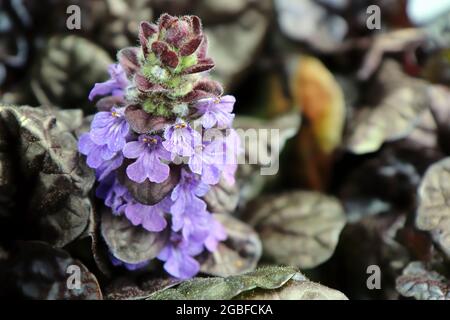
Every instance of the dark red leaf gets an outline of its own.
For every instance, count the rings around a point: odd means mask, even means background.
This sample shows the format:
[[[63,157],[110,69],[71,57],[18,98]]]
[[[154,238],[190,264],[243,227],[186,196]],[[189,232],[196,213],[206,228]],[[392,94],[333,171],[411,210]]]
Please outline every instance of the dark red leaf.
[[[207,59],[202,59],[195,65],[191,67],[187,68],[182,72],[186,74],[191,74],[206,71],[212,69],[214,66],[214,62],[209,58],[205,58]]]
[[[153,131],[158,131],[164,129],[169,123],[167,119],[163,117],[152,116],[148,113],[143,110],[139,105],[128,105],[125,111],[125,116],[133,131],[139,134],[147,133]]]
[[[197,82],[194,86],[194,90],[198,90],[205,91],[211,93],[216,96],[219,96],[223,94],[223,88],[219,82],[213,80],[207,79],[202,79]]]
[[[200,18],[197,16],[192,16],[190,17],[192,29],[195,34],[200,35],[202,32],[202,27]]]
[[[143,50],[144,56],[147,56],[148,52],[148,39],[154,34],[158,32],[158,29],[156,25],[143,21],[140,25],[139,32],[139,38],[141,46]]]
[[[170,175],[164,182],[160,183],[155,183],[151,182],[147,179],[142,183],[137,183],[129,179],[125,171],[127,166],[131,163],[128,160],[120,169],[118,173],[118,178],[121,183],[126,187],[136,200],[144,204],[149,205],[153,205],[159,202],[167,196],[175,187],[178,183],[180,178],[180,166],[170,165]]]
[[[183,102],[187,103],[191,103],[197,101],[201,99],[215,97],[215,96],[213,93],[201,90],[192,90],[192,91],[187,94],[187,95],[182,98]]]
[[[202,41],[197,51],[197,55],[198,59],[206,59],[208,48],[208,41],[206,36],[202,35]]]
[[[183,45],[181,47],[179,52],[181,56],[188,56],[194,53],[199,47],[203,39],[203,35],[199,35],[189,41]]]
[[[161,15],[158,21],[158,25],[160,30],[164,28],[165,29],[167,29],[170,25],[176,21],[177,21],[177,18],[166,13]]]
[[[152,91],[157,85],[156,86],[153,82],[152,84],[146,77],[145,78],[142,74],[138,73],[134,76],[134,82],[139,91],[146,92]]]
[[[108,97],[101,98],[96,104],[97,107],[99,111],[110,111],[113,106],[119,106],[124,104],[125,102],[125,100],[120,96],[106,96]]]
[[[152,50],[164,65],[174,68],[178,65],[179,61],[177,54],[174,51],[170,50],[169,46],[165,43],[160,41],[155,41],[152,45]]]
[[[119,62],[124,69],[128,77],[129,76],[130,76],[137,72],[139,68],[139,64],[137,56],[137,52],[138,48],[136,48],[128,47],[123,49],[118,52],[117,57]]]

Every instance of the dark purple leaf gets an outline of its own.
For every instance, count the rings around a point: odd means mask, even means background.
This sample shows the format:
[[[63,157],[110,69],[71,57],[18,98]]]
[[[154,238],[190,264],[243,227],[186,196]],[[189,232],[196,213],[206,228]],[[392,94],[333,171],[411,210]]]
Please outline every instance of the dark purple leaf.
[[[213,94],[216,96],[221,96],[223,93],[223,88],[219,82],[213,80],[207,79],[203,79],[199,81],[194,85],[194,90],[199,90],[208,92]]]
[[[139,68],[139,64],[137,56],[138,54],[138,48],[136,48],[129,47],[123,49],[118,52],[117,57],[119,62],[124,69],[127,75],[130,76],[137,72]]]
[[[0,296],[10,298],[49,300],[85,300],[102,299],[102,294],[96,278],[82,263],[74,259],[65,251],[60,249],[56,249],[45,243],[44,242],[20,242],[12,250],[7,253],[6,259],[0,259]],[[69,288],[68,284],[76,284],[69,279],[78,270],[80,277],[80,287]]]
[[[145,21],[144,21],[140,23],[139,34],[139,38],[141,46],[143,50],[144,56],[147,56],[148,52],[148,39],[156,33],[158,32],[158,27]]]
[[[164,182],[160,183],[155,183],[151,182],[147,179],[142,183],[137,183],[129,179],[125,172],[126,168],[130,163],[129,161],[126,161],[119,171],[118,177],[121,183],[126,186],[135,199],[144,204],[149,205],[153,205],[159,202],[167,196],[173,189],[177,184],[179,180],[180,176],[180,166],[170,165],[170,174],[168,178]]]
[[[142,134],[148,133],[154,131],[158,131],[164,129],[169,123],[167,119],[163,117],[153,116],[143,110],[140,106],[136,105],[129,105],[125,111],[125,116],[133,131],[137,133]]]
[[[181,56],[188,56],[194,53],[199,47],[203,39],[203,35],[199,35],[182,45],[179,52]]]
[[[110,111],[113,106],[122,106],[125,102],[124,98],[120,96],[107,96],[102,98],[96,103],[96,105],[98,110],[101,111]]]
[[[198,63],[195,65],[185,69],[183,71],[184,74],[192,74],[207,71],[213,68],[214,67],[214,63],[212,59],[210,58],[207,58],[203,59],[199,59]]]
[[[101,233],[111,253],[117,258],[127,263],[135,264],[154,259],[165,245],[169,236],[169,229],[158,233],[150,232],[139,226],[133,226],[131,222],[124,216],[115,216],[110,211],[106,210],[101,213]]]

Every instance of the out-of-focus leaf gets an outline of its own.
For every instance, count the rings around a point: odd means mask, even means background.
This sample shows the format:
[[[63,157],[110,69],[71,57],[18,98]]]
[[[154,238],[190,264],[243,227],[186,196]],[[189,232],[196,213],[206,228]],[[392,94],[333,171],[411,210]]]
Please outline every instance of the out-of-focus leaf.
[[[206,259],[202,264],[201,271],[207,274],[224,277],[246,273],[254,270],[262,254],[262,245],[257,233],[251,227],[227,214],[214,214],[215,218],[225,227],[227,233],[227,237],[226,241],[219,243],[217,250],[209,254]]]
[[[421,179],[422,172],[420,167],[429,165],[428,160],[421,158],[426,156],[425,152],[416,156],[417,149],[412,152],[402,149],[408,146],[404,141],[399,141],[380,150],[376,157],[369,158],[363,162],[353,166],[351,172],[349,172],[339,187],[339,196],[345,208],[349,222],[354,222],[368,215],[374,215],[389,211],[395,207],[407,211],[416,209],[416,191]],[[413,154],[417,164],[411,160]],[[434,157],[430,162],[435,161]]]
[[[411,29],[402,29],[379,34],[373,38],[373,42],[365,57],[362,65],[358,73],[358,77],[362,80],[367,80],[377,69],[381,64],[385,53],[399,52],[416,49],[419,45],[425,41],[427,35],[420,29],[409,28]]]
[[[407,251],[396,239],[397,231],[404,227],[405,221],[404,216],[397,217],[392,214],[380,214],[373,216],[367,216],[354,223],[348,223],[342,232],[335,253],[329,262],[323,265],[324,270],[322,276],[328,279],[327,283],[332,283],[345,291],[349,298],[361,300],[374,299],[397,299],[398,295],[394,285],[396,277],[410,260],[410,256]],[[371,265],[380,266],[381,276],[380,282],[382,290],[370,290],[367,286],[368,273],[367,268]]]
[[[139,226],[133,226],[129,220],[123,216],[114,216],[111,212],[104,210],[101,216],[101,232],[104,239],[107,244],[110,251],[115,257],[126,263],[135,264],[140,263],[155,258],[164,246],[168,239],[169,235],[169,230],[157,233],[150,232]]]
[[[325,153],[330,153],[339,146],[341,142],[345,117],[345,104],[343,92],[336,80],[328,69],[316,58],[309,56],[303,56],[298,59],[297,58],[292,60],[294,73],[291,77],[291,90],[295,100],[295,104],[300,107],[308,123],[311,127],[315,139],[320,149]]]
[[[237,207],[239,200],[239,189],[236,183],[232,184],[228,183],[225,179],[222,178],[217,185],[211,186],[209,192],[203,197],[208,206],[209,212],[220,213],[226,213],[230,214],[234,212]]]
[[[287,66],[290,71],[288,82],[294,106],[299,109],[305,119],[301,129],[295,138],[293,144],[293,149],[290,161],[299,164],[289,170],[287,174],[292,184],[301,187],[306,187],[316,190],[325,190],[329,184],[331,168],[333,164],[333,152],[339,147],[341,143],[345,118],[345,104],[344,95],[337,81],[328,69],[316,58],[309,56],[294,56],[289,59]]]
[[[281,30],[288,38],[299,41],[305,42],[314,48],[320,51],[329,52],[335,50],[340,47],[342,42],[348,31],[348,26],[345,20],[341,17],[329,12],[315,1],[311,0],[275,0],[275,5],[277,10],[278,20]]]
[[[402,295],[406,297],[413,297],[418,300],[450,300],[450,285],[445,277],[434,271],[430,271],[426,269],[423,263],[415,261],[417,262],[412,262],[403,270],[403,274],[396,279],[396,290]]]
[[[445,49],[432,54],[427,60],[422,73],[424,78],[434,83],[438,83],[443,84],[450,86],[450,49]]]
[[[450,48],[450,37],[448,31],[450,27],[450,11],[442,15],[438,18],[434,20],[428,25],[425,27],[425,31],[430,41],[432,46],[439,48]]]
[[[213,59],[215,63],[215,67],[211,74],[216,78],[229,90],[238,83],[238,80],[253,63],[260,48],[269,25],[268,10],[271,2],[266,0],[262,0],[254,3],[255,8],[251,7],[243,12],[236,18],[231,20],[227,23],[219,24],[215,24],[205,28],[205,33],[208,39],[209,47],[209,54]]]
[[[426,93],[427,85],[422,81],[408,77],[402,73],[398,64],[391,60],[387,60],[383,65],[378,76],[377,82],[380,87],[375,86],[374,89],[377,94],[381,96],[381,101],[373,108],[366,108],[360,111],[355,120],[355,123],[350,132],[347,143],[347,149],[356,154],[364,154],[374,152],[380,148],[384,142],[394,141],[404,138],[410,134],[417,124],[422,113],[426,110],[428,101]]]
[[[312,268],[329,259],[335,250],[341,231],[345,225],[346,219],[342,206],[337,199],[318,193],[303,191],[294,191],[276,196],[263,196],[247,208],[244,220],[254,227],[260,236],[263,246],[263,256],[277,263],[297,266],[303,268]]]
[[[81,108],[88,113],[92,113],[96,110],[87,98],[91,89],[95,83],[105,81],[108,77],[107,68],[112,61],[108,54],[101,48],[85,39],[72,35],[67,36],[55,36],[50,39],[45,51],[41,54],[37,62],[34,66],[31,84],[34,93],[39,102],[44,105],[54,105],[69,108],[74,107]]]
[[[416,224],[419,229],[431,232],[434,239],[448,256],[450,256],[450,158],[446,158],[430,166],[425,174],[418,190],[419,204],[416,217]]]
[[[86,167],[84,160],[77,151],[77,141],[71,131],[75,124],[81,123],[82,112],[72,110],[62,111],[46,108],[16,107],[8,107],[0,106],[0,130],[1,152],[3,160],[1,167],[9,168],[3,172],[5,178],[0,179],[7,184],[1,186],[13,190],[9,203],[17,213],[13,218],[21,221],[25,219],[32,228],[28,230],[24,224],[23,229],[30,233],[25,236],[35,239],[44,240],[58,247],[64,246],[82,234],[87,227],[92,208],[88,195],[94,183],[94,173]],[[5,229],[5,233],[12,232]],[[70,123],[67,118],[72,118]]]
[[[239,200],[241,206],[257,196],[269,179],[273,177],[278,172],[279,164],[279,155],[282,151],[288,139],[293,138],[300,128],[301,118],[298,112],[287,113],[272,120],[263,120],[246,116],[237,116],[234,122],[234,126],[240,136],[243,152],[240,156],[237,177],[240,195]],[[276,134],[272,134],[273,129]]]
[[[237,297],[236,299],[251,300],[349,300],[342,292],[308,280],[301,275],[297,274],[284,285],[280,288],[272,290],[268,290],[256,289],[249,292],[245,292]]]
[[[77,299],[102,299],[102,293],[96,278],[82,263],[74,259],[65,251],[60,249],[56,249],[42,242],[21,242],[9,253],[7,259],[0,259],[0,296],[9,298],[42,299],[46,300]],[[80,276],[79,282],[80,288],[76,287],[76,283],[69,278],[74,276],[77,271]],[[74,287],[69,287],[69,285],[75,285]]]
[[[153,10],[152,6],[155,0],[112,0],[102,1],[80,0],[43,0],[38,2],[31,0],[22,0],[32,16],[34,21],[38,22],[34,27],[39,33],[47,35],[68,32],[67,23],[69,15],[65,12],[70,5],[78,5],[82,14],[81,21],[81,30],[76,30],[77,34],[81,34],[85,37],[91,39],[100,46],[107,49],[113,55],[122,48],[135,45],[140,21],[151,21],[153,18]]]
[[[175,299],[197,299],[195,300],[216,299],[224,300],[233,299],[245,299],[250,298],[255,292],[263,298],[265,292],[269,295],[273,294],[279,294],[287,284],[287,289],[283,294],[286,298],[295,299],[311,299],[315,298],[323,299],[327,297],[337,299],[337,298],[346,299],[343,294],[339,295],[336,291],[334,295],[330,294],[332,290],[309,281],[308,279],[291,267],[281,267],[269,266],[267,267],[262,267],[253,272],[237,276],[233,276],[225,278],[196,278],[184,282],[174,288],[159,291],[149,297],[152,299],[158,300]],[[295,286],[292,284],[298,281]],[[249,295],[239,295],[245,293]]]
[[[0,18],[2,23],[0,25],[0,46],[1,50],[0,57],[0,90],[19,80],[23,75],[31,57],[31,43],[32,41],[28,35],[32,28],[32,22],[27,11],[25,9],[22,2],[17,2],[12,5],[8,5],[5,0],[0,7]]]
[[[442,86],[431,86],[428,91],[430,102],[429,108],[436,124],[437,128],[435,135],[437,135],[440,147],[446,152],[449,153],[450,151],[450,129],[449,125],[450,117],[450,91],[448,87]]]

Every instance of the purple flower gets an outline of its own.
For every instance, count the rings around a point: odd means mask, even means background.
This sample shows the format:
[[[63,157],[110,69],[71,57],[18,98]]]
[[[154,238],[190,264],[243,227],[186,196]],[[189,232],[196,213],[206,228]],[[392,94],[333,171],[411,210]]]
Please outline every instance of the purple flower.
[[[180,119],[177,119],[174,125],[168,126],[165,130],[164,135],[165,141],[163,141],[163,145],[165,149],[172,153],[172,161],[176,155],[183,156],[190,156],[194,153],[194,149],[195,145],[200,143],[201,139],[200,134],[191,128],[189,124]]]
[[[227,236],[227,234],[224,227],[211,215],[209,217],[209,233],[205,241],[204,242],[205,247],[211,252],[217,251],[216,250],[219,242],[226,240]]]
[[[232,186],[234,185],[236,181],[235,179],[235,175],[238,165],[236,164],[226,164],[222,169],[222,176],[225,181],[228,185]]]
[[[126,142],[126,138],[129,132],[130,127],[124,116],[124,108],[113,108],[109,111],[99,112],[95,115],[91,125],[91,130],[90,134],[92,141],[98,145],[104,145],[106,144],[111,151],[121,151]]]
[[[210,213],[203,206],[199,208],[191,205],[192,204],[188,203],[183,213],[172,214],[172,230],[176,232],[181,231],[184,238],[190,241],[201,242],[203,243],[209,235],[209,230],[210,226],[209,223]]]
[[[125,209],[129,202],[132,198],[127,189],[116,180],[115,174],[111,174],[100,183],[96,190],[96,196],[104,200],[105,205],[111,208],[113,214],[118,215],[124,213]]]
[[[165,213],[168,212],[170,207],[165,200],[153,206],[146,205],[136,202],[131,203],[126,206],[125,210],[125,214],[128,219],[135,225],[142,225],[142,227],[151,232],[159,232],[165,229],[167,225],[167,222],[164,216]]]
[[[164,268],[168,273],[175,277],[182,279],[188,279],[196,275],[200,269],[200,265],[197,260],[192,257],[195,256],[202,252],[203,248],[203,244],[185,240],[180,234],[173,233],[168,244],[162,249],[158,256],[158,259],[165,261]]]
[[[108,72],[111,79],[106,81],[102,83],[96,83],[91,91],[89,95],[89,100],[93,100],[96,96],[103,95],[123,96],[125,88],[128,86],[128,80],[126,74],[124,70],[120,64],[111,64],[108,68]]]
[[[114,266],[122,266],[126,268],[126,269],[130,271],[135,271],[144,268],[148,266],[150,262],[149,260],[134,264],[127,263],[117,258],[111,254],[109,254],[111,262]]]
[[[161,143],[161,139],[159,136],[141,135],[137,141],[128,142],[123,149],[123,153],[126,158],[137,159],[136,161],[127,167],[126,172],[129,178],[134,181],[140,183],[144,182],[147,177],[151,182],[160,183],[164,181],[168,178],[170,170],[168,165],[160,161],[163,160],[170,160],[170,153],[164,149]]]
[[[96,179],[100,181],[104,179],[111,173],[122,165],[123,161],[123,156],[121,152],[117,152],[115,156],[111,159],[103,162],[97,169],[96,167]]]
[[[91,138],[90,133],[84,133],[79,139],[78,145],[78,149],[80,153],[87,156],[87,163],[89,167],[96,169],[100,167],[104,162],[112,159],[116,154],[116,152],[112,151],[105,145],[98,145],[93,142]]]
[[[206,205],[204,201],[198,198],[204,196],[208,192],[209,188],[205,183],[201,182],[199,178],[194,174],[182,168],[181,177],[179,182],[177,186],[173,189],[171,196],[173,203],[171,207],[170,212],[174,215],[182,215],[186,210],[189,205],[189,210],[206,211]]]
[[[197,145],[195,148],[195,152],[189,159],[189,167],[191,171],[200,175],[203,182],[210,185],[214,185],[218,183],[220,179],[222,169],[224,165],[225,160],[224,149],[224,142],[220,140],[215,140],[206,144]]]
[[[218,128],[222,129],[231,127],[234,118],[234,114],[232,113],[234,104],[237,100],[232,96],[227,94],[227,96],[216,98],[210,98],[199,100],[196,105],[197,110],[197,114],[201,116],[200,119],[202,124],[205,129],[213,128],[217,123]]]
[[[225,148],[225,159],[224,164],[221,169],[222,176],[226,182],[230,185],[234,185],[235,181],[235,173],[237,169],[238,165],[238,157],[243,151],[240,138],[237,132],[233,129],[228,129],[228,135],[224,138],[225,144],[224,142]]]

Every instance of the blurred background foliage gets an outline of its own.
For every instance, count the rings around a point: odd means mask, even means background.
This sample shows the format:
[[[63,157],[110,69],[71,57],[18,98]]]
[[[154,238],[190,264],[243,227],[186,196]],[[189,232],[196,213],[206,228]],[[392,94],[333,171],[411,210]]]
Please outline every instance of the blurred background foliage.
[[[298,268],[312,280],[341,291],[350,299],[450,299],[450,185],[449,181],[450,125],[450,0],[375,0],[41,0],[0,0],[0,151],[0,234],[4,250],[0,248],[0,270],[18,294],[31,298],[72,298],[60,287],[60,296],[51,296],[46,286],[34,284],[33,270],[20,258],[44,260],[55,269],[53,281],[59,286],[62,266],[72,259],[67,252],[89,267],[87,290],[77,298],[182,298],[192,288],[167,280],[155,280],[147,275],[131,276],[113,270],[102,254],[103,239],[98,235],[98,219],[88,194],[94,179],[75,164],[74,138],[64,134],[82,132],[95,110],[87,96],[94,83],[107,80],[106,66],[113,62],[118,49],[137,44],[137,30],[140,20],[152,21],[165,12],[175,15],[194,14],[201,17],[209,42],[210,54],[217,65],[211,75],[224,84],[227,93],[237,96],[235,126],[239,128],[280,128],[282,151],[277,176],[260,176],[261,163],[240,166],[237,179],[238,188],[222,185],[208,195],[208,204],[222,217],[232,239],[222,246],[218,256],[206,257],[202,269],[204,274],[233,277],[266,264],[288,265]],[[314,283],[292,269],[268,269],[251,275],[267,280],[256,292],[254,282],[246,282],[247,294],[232,291],[223,284],[223,291],[202,298],[262,297],[299,299],[313,296],[321,298],[342,298],[342,294]],[[368,265],[377,265],[382,269],[381,290],[369,290],[366,285]],[[68,30],[66,8],[74,4],[81,8],[81,30]],[[380,10],[380,29],[370,30],[367,26],[369,5],[376,5]],[[220,277],[192,283],[199,293],[221,282]],[[30,280],[41,294],[33,295],[21,289]],[[14,240],[24,240],[14,257],[8,253]],[[62,186],[74,191],[74,195],[61,195],[54,190]],[[46,185],[45,173],[60,177],[50,185]],[[126,235],[131,242],[143,238],[131,232]],[[63,157],[53,150],[56,144],[66,153]],[[262,142],[269,150],[274,147],[268,139]],[[11,105],[41,107],[14,109]],[[25,116],[32,119],[30,127],[23,120]],[[43,142],[36,151],[34,141]],[[59,126],[49,125],[57,118]],[[110,229],[107,237],[115,237]],[[232,281],[244,281],[237,276]]]

